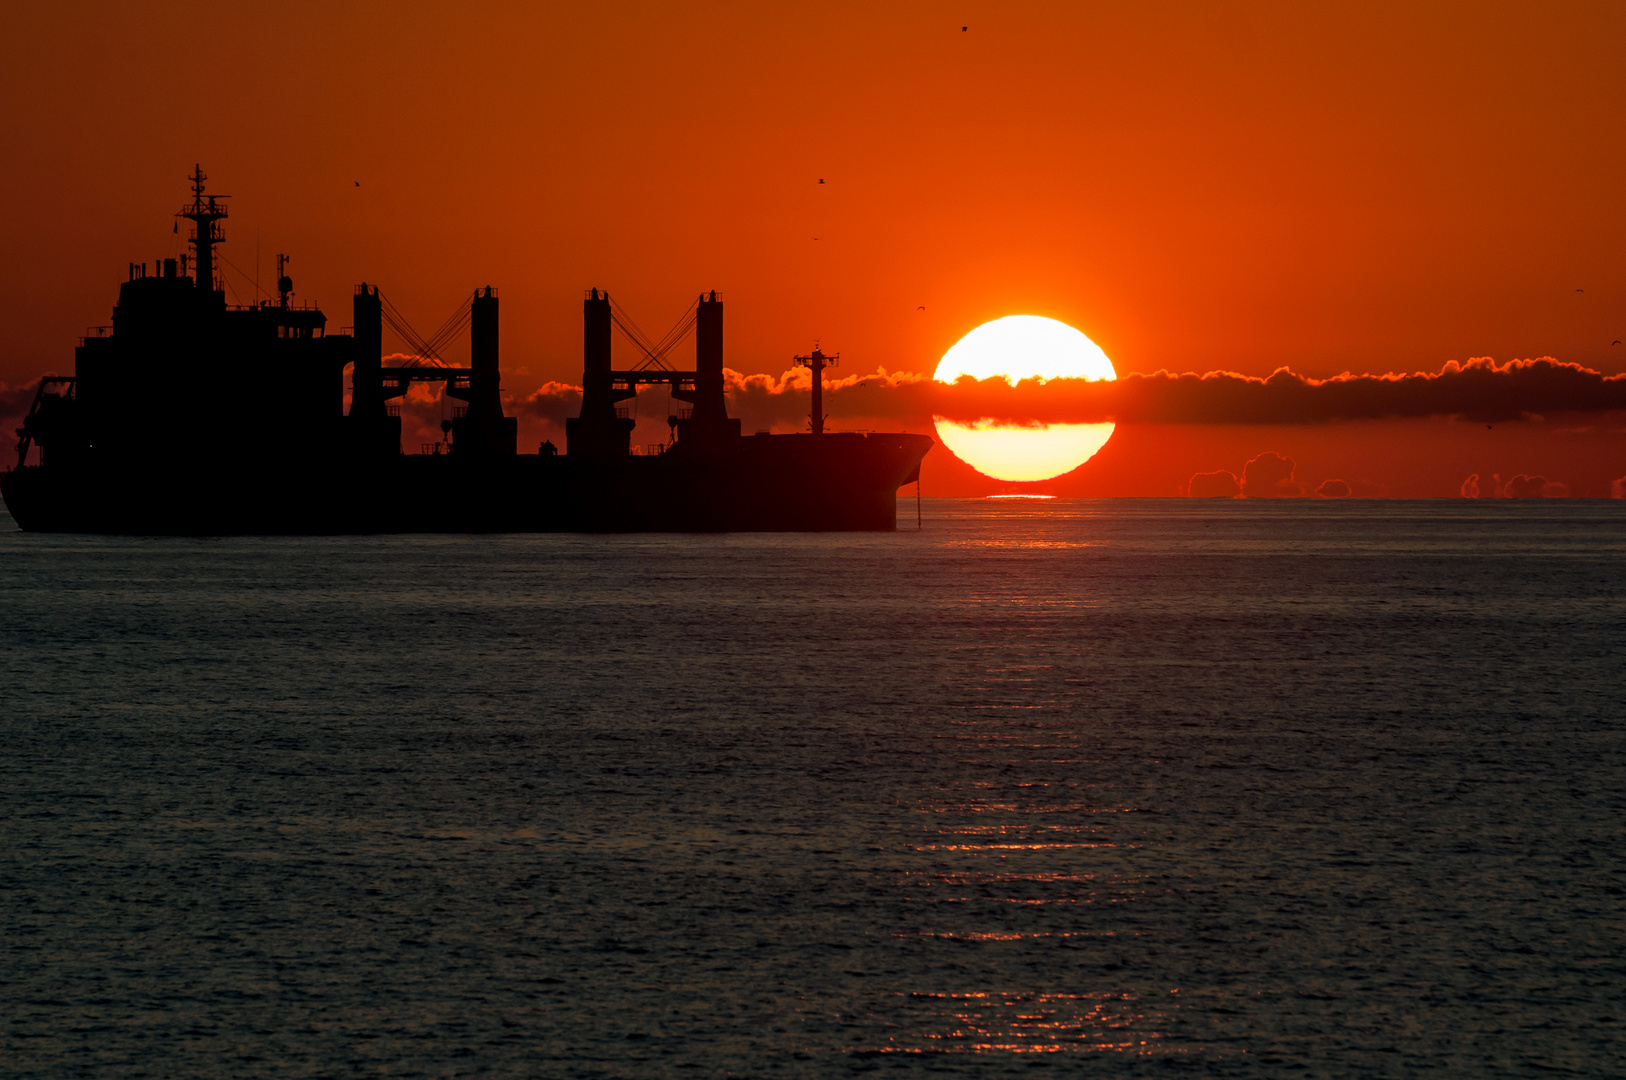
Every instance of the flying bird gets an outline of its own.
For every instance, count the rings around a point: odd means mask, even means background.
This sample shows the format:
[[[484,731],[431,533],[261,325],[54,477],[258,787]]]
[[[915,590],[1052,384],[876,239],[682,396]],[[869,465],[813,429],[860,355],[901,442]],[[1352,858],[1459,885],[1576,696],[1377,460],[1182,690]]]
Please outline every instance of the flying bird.
[[[1573,291],[1580,292],[1584,292],[1584,288],[1577,288]]]
[[[966,32],[969,28],[966,26],[962,26],[962,32]]]
[[[925,311],[926,310],[925,306],[919,306],[917,310],[921,311]]]
[[[353,185],[358,187],[360,186],[359,181],[355,181]]]
[[[1616,340],[1612,342],[1612,346],[1623,344],[1620,340]]]
[[[822,185],[826,182],[822,178],[818,180],[818,183]]]

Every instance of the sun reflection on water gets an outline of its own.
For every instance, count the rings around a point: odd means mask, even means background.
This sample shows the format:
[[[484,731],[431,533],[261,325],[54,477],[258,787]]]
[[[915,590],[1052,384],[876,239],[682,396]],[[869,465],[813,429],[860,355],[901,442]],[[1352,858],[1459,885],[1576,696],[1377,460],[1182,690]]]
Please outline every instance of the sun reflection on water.
[[[1148,1008],[1138,990],[1118,989],[1089,993],[1002,991],[899,992],[901,1014],[909,1019],[913,1034],[893,1035],[887,1044],[865,1050],[911,1054],[1018,1053],[1097,1053],[1166,1054],[1162,1042],[1173,1008]]]
[[[895,930],[893,940],[920,948],[954,949],[952,965],[965,971],[973,986],[899,991],[894,1006],[878,1006],[887,1028],[884,1044],[854,1048],[862,1052],[907,1054],[1070,1053],[1165,1055],[1180,1052],[1164,1043],[1176,1006],[1168,989],[1124,983],[1112,973],[1153,942],[1134,915],[1142,901],[1169,888],[1125,861],[1154,843],[1144,827],[1142,800],[1120,788],[1087,721],[1090,684],[1068,661],[1030,653],[968,664],[955,709],[936,736],[959,768],[972,770],[914,802],[914,829],[900,850],[929,865],[906,866],[886,885],[919,914],[918,925]],[[1038,593],[1031,596],[987,596],[988,603],[1050,619],[1070,610]],[[975,987],[980,979],[1003,989]]]

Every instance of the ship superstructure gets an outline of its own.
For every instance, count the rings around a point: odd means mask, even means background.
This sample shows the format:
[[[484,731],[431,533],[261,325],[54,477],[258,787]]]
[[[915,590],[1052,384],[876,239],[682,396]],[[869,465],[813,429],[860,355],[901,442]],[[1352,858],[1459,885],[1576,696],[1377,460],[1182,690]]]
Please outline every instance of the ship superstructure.
[[[316,305],[295,303],[285,256],[279,256],[277,299],[230,306],[215,270],[228,212],[225,197],[208,194],[200,168],[192,175],[192,197],[176,216],[191,222],[190,255],[131,265],[110,325],[86,336],[75,351],[75,375],[44,378],[19,435],[17,466],[0,479],[7,506],[23,529],[138,534],[322,533],[415,531],[892,529],[898,486],[914,480],[931,441],[926,435],[825,432],[818,378],[825,354],[796,359],[815,369],[815,412],[807,434],[742,436],[739,420],[728,416],[723,365],[723,303],[716,292],[702,293],[683,323],[658,343],[633,337],[643,355],[631,368],[614,368],[610,340],[620,319],[608,293],[594,287],[584,297],[584,357],[581,413],[567,422],[564,453],[519,454],[516,418],[505,415],[502,403],[497,289],[476,288],[457,318],[466,319],[470,342],[469,366],[448,365],[427,342],[414,362],[384,364],[384,324],[398,325],[379,286],[363,283],[354,290],[350,333],[328,333],[328,318]],[[419,382],[438,383],[445,397],[460,402],[430,453],[404,453],[399,401]],[[651,453],[635,453],[626,401],[648,386],[664,386],[683,405],[669,418],[670,438]],[[668,353],[693,330],[695,369],[673,369]]]

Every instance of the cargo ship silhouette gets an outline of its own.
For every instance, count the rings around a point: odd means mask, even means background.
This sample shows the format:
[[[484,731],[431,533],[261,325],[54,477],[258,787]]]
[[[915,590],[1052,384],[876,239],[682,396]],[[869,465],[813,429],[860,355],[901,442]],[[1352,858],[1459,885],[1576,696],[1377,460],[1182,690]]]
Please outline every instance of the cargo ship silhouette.
[[[375,284],[355,288],[351,333],[330,333],[320,308],[292,303],[292,283],[279,255],[278,300],[230,307],[215,269],[226,197],[206,194],[201,168],[192,175],[192,200],[176,215],[192,222],[191,257],[131,265],[109,328],[85,338],[75,351],[75,375],[44,378],[20,430],[16,466],[0,479],[0,494],[21,529],[39,531],[160,535],[388,533],[395,532],[893,530],[898,487],[916,480],[931,438],[911,433],[825,432],[820,375],[829,358],[818,349],[796,360],[812,370],[813,412],[807,433],[741,435],[740,420],[728,417],[723,366],[723,305],[715,292],[700,297],[680,329],[655,347],[634,335],[644,355],[633,369],[611,366],[612,325],[622,322],[607,293],[590,289],[584,299],[584,364],[580,415],[567,421],[564,453],[545,442],[536,454],[517,453],[517,421],[502,410],[497,291],[477,289],[454,321],[467,320],[471,365],[450,367],[403,323]],[[403,453],[400,403],[414,382],[438,383],[446,398],[462,403],[442,426],[445,440]],[[663,386],[688,407],[669,417],[669,442],[635,450],[626,402],[643,386]],[[384,319],[427,353],[399,366],[383,365]],[[664,354],[692,328],[696,344],[694,371],[667,368]]]

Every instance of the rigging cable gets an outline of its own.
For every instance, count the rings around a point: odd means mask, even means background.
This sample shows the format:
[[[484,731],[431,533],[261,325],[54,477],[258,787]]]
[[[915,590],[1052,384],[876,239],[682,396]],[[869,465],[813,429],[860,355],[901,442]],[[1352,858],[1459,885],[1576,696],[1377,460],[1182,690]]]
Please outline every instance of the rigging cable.
[[[222,263],[234,271],[243,278],[246,284],[252,284],[253,280],[243,271],[232,263],[217,248],[214,253],[215,257]],[[231,284],[229,279],[222,275],[222,282],[231,292],[238,306],[246,306],[241,304],[240,298],[235,289]]]
[[[652,342],[631,317],[614,299],[610,298],[612,321],[635,346],[644,353],[644,357],[633,370],[647,370],[653,368],[665,371],[670,370],[664,362],[666,355],[682,341],[696,325],[698,314],[698,299],[688,309],[673,328],[657,342]]]
[[[427,365],[443,368],[450,367],[440,352],[454,341],[472,322],[472,293],[427,341],[417,333],[403,315],[380,290],[378,294],[382,302],[381,313],[391,328],[415,354],[405,366],[412,367]]]

